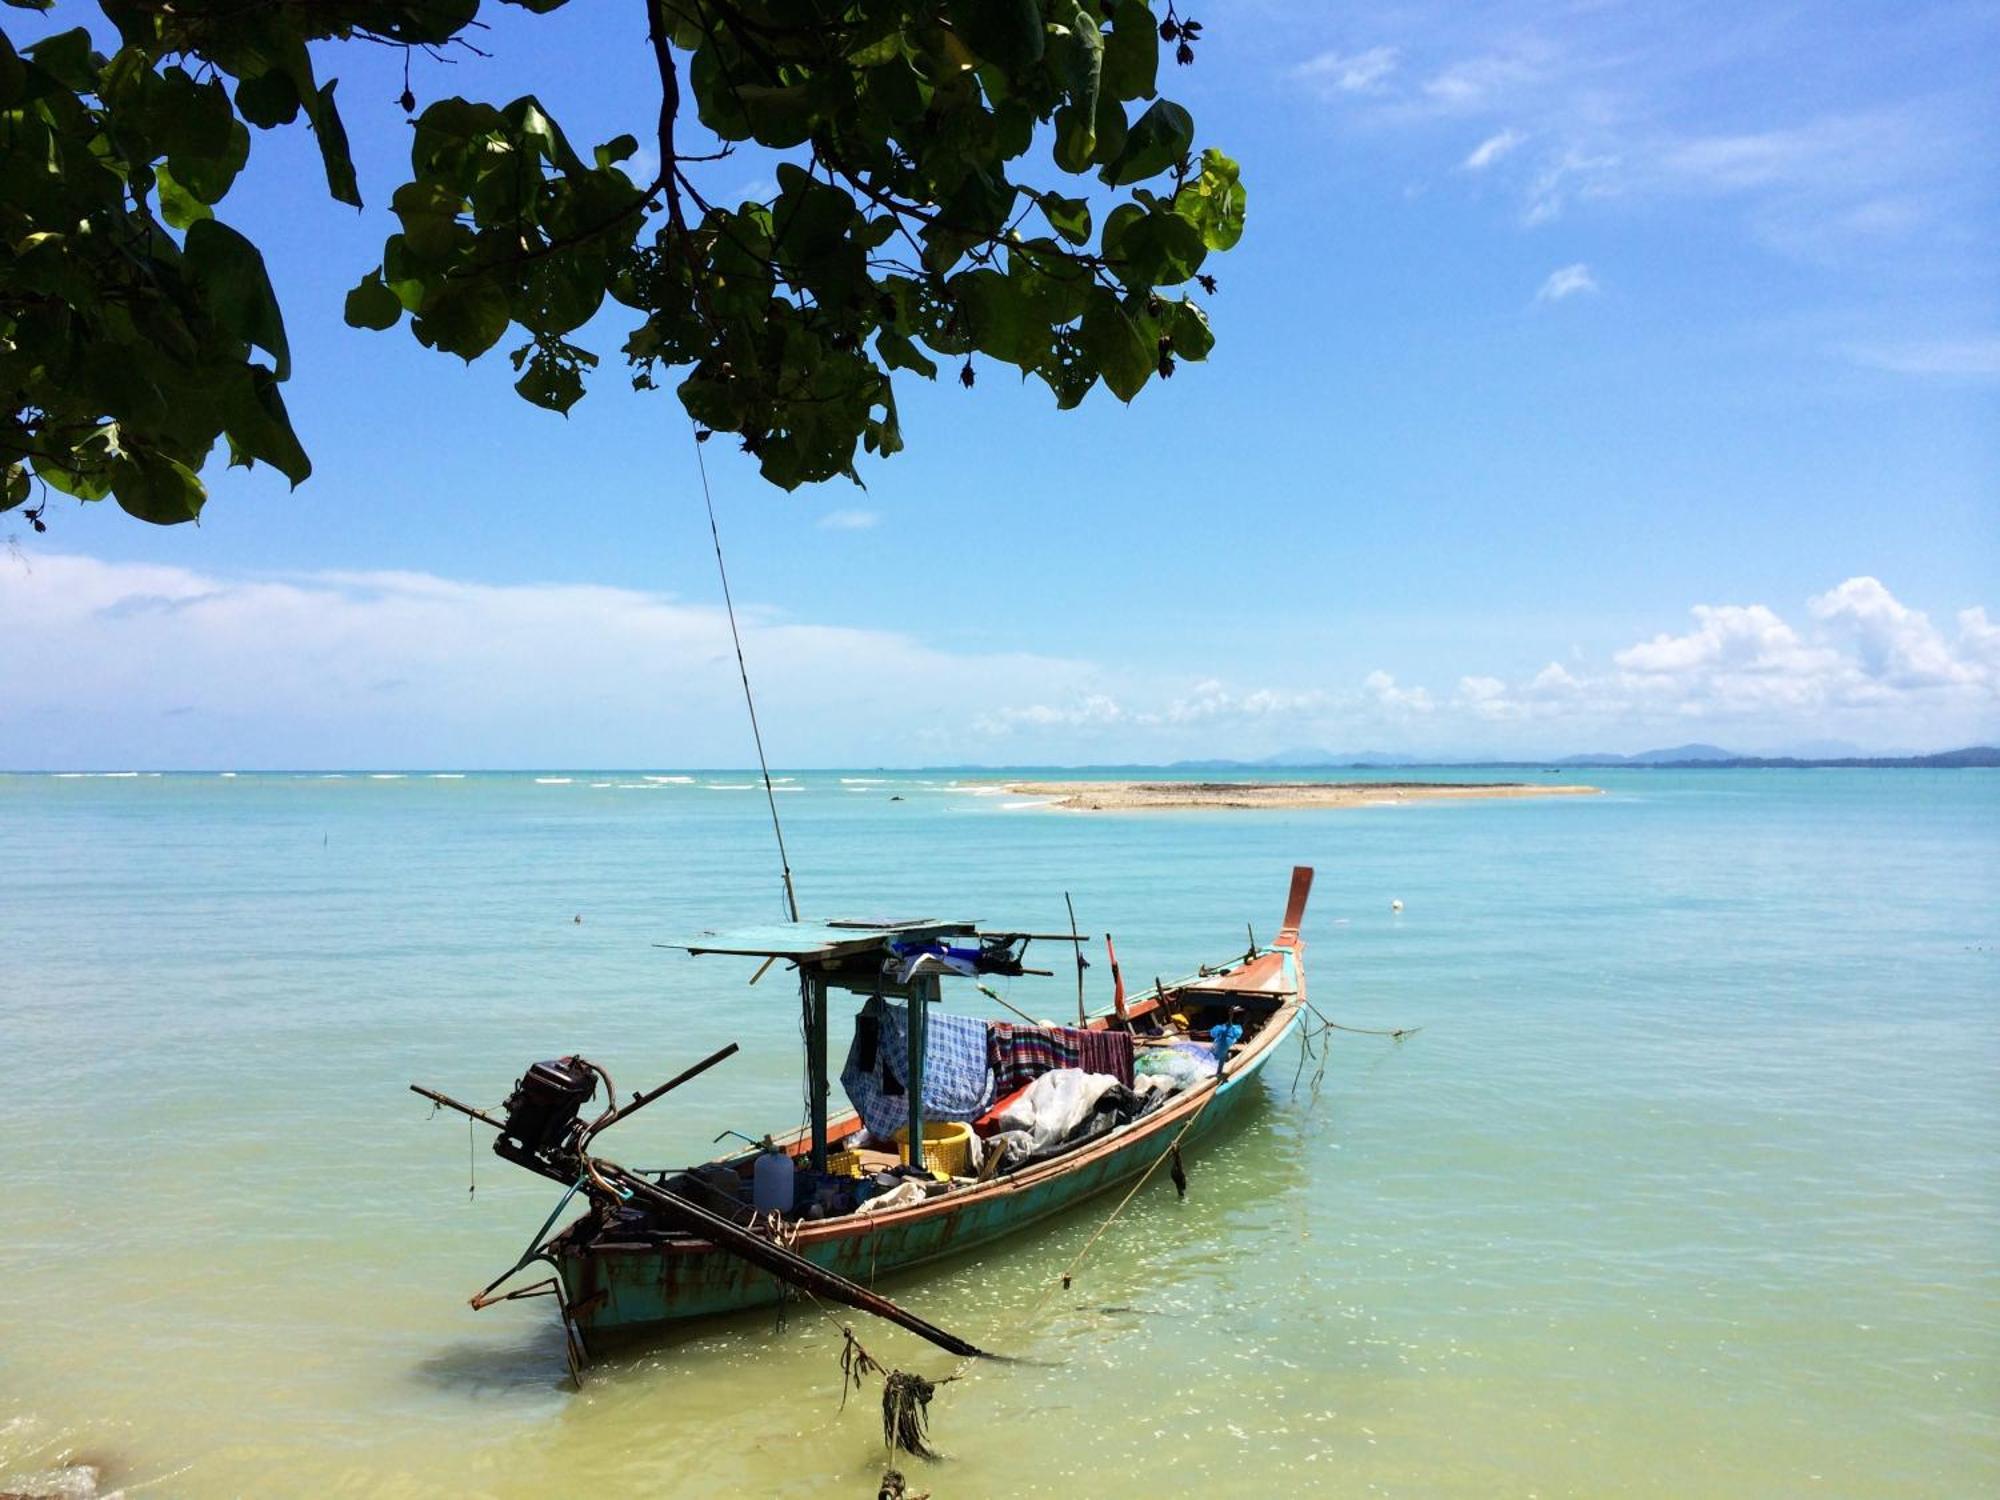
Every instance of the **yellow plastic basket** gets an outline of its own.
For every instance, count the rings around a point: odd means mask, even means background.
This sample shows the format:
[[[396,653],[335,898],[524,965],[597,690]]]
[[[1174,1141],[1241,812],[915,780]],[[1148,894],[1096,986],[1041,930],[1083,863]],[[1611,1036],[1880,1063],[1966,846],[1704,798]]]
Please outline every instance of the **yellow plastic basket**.
[[[861,1158],[859,1152],[850,1150],[829,1152],[827,1159],[827,1171],[831,1174],[858,1178],[863,1175]]]
[[[924,1127],[923,1165],[939,1178],[971,1175],[971,1159],[974,1134],[970,1126],[963,1122],[926,1123]],[[906,1126],[894,1134],[906,1162],[908,1158],[908,1131]]]

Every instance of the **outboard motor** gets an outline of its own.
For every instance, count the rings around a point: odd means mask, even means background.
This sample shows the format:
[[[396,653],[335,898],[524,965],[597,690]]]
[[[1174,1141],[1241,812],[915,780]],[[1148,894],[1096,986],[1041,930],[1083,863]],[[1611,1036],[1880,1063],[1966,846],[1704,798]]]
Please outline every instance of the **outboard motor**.
[[[505,1120],[493,1146],[497,1155],[547,1175],[552,1158],[573,1139],[583,1106],[593,1098],[597,1085],[595,1072],[574,1055],[534,1063],[521,1077],[504,1104]]]

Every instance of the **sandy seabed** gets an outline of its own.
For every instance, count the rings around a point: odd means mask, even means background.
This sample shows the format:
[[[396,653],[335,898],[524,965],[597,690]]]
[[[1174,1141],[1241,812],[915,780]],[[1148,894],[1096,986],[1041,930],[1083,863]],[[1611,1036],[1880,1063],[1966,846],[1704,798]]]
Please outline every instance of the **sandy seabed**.
[[[1417,801],[1490,799],[1601,794],[1601,788],[1579,784],[1385,782],[1205,782],[1090,781],[1084,782],[1005,782],[1008,794],[1049,799],[1050,806],[1085,811],[1126,811],[1199,808],[1268,809],[1393,805]]]

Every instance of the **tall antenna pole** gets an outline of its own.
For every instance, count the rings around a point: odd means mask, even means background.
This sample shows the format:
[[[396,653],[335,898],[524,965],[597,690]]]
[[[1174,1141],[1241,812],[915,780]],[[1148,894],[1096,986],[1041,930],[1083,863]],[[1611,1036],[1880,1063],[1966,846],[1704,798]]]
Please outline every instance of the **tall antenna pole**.
[[[1077,976],[1078,1028],[1084,1028],[1087,1023],[1087,1016],[1085,992],[1085,971],[1088,965],[1082,953],[1081,938],[1070,893],[1065,892],[1065,902],[1069,912],[1073,949],[1075,957]]]
[[[775,799],[775,794],[763,745],[729,585],[703,453],[703,434],[691,425],[707,514],[731,633],[774,833],[780,858],[784,892],[790,921],[799,922],[799,911]]]

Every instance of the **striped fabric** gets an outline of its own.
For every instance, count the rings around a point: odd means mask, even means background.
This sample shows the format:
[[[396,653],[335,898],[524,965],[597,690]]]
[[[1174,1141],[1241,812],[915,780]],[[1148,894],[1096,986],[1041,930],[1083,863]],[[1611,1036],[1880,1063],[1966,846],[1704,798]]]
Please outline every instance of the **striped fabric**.
[[[1066,1068],[1113,1076],[1129,1088],[1134,1082],[1133,1042],[1129,1033],[1068,1028],[1047,1028],[997,1022],[987,1025],[987,1054],[998,1096],[1010,1093],[1048,1072]]]

